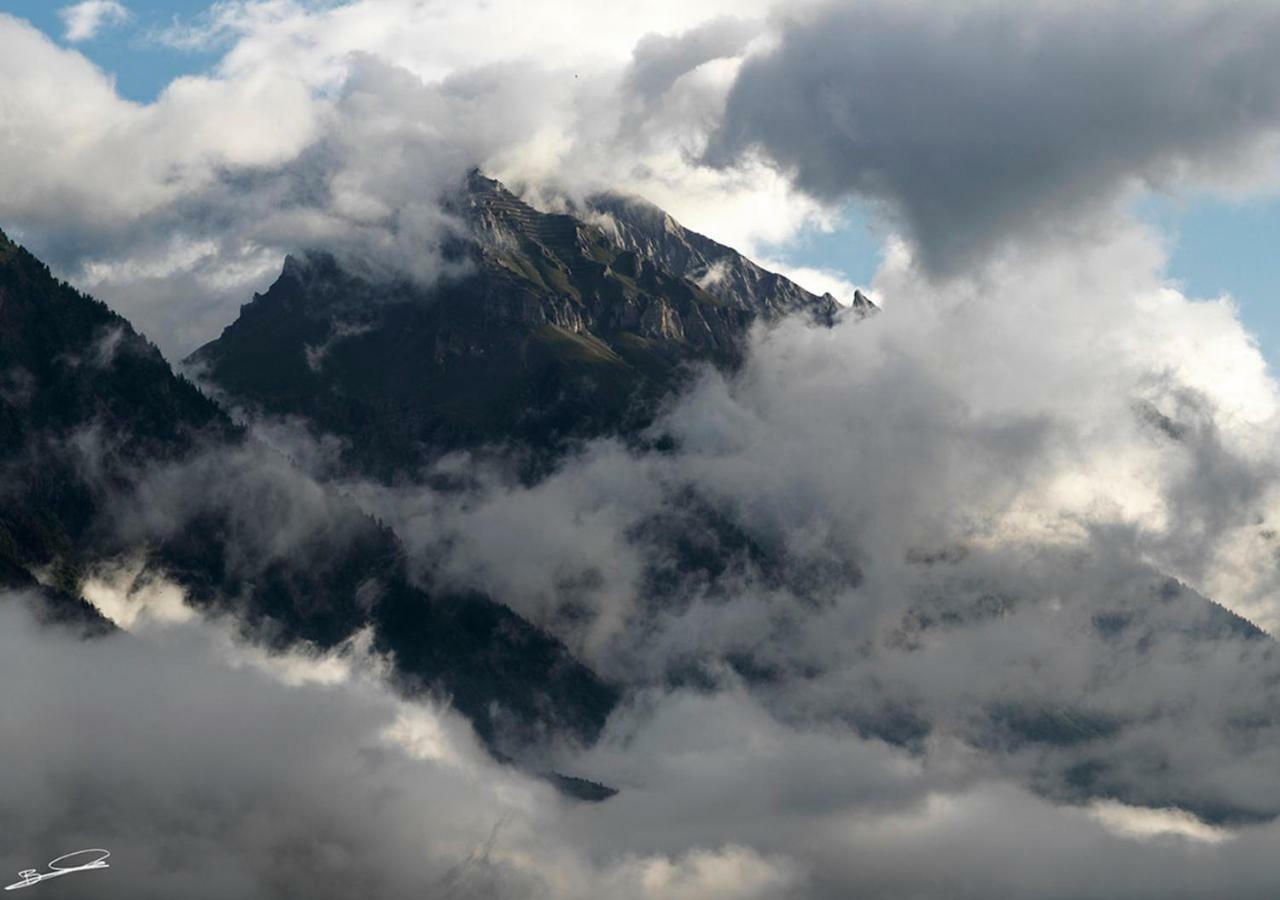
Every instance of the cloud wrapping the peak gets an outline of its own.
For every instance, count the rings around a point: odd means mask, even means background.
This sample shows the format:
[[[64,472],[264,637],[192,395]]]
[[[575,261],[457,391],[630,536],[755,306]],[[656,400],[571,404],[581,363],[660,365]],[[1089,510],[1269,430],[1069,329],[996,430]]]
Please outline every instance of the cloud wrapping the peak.
[[[0,62],[11,100],[1,121],[0,219],[59,271],[119,308],[171,356],[183,355],[215,335],[253,291],[265,289],[285,253],[302,248],[345,249],[414,278],[439,275],[440,194],[473,165],[531,192],[580,194],[605,187],[648,195],[688,224],[743,248],[784,238],[803,223],[828,221],[820,204],[800,196],[779,173],[754,162],[719,170],[697,164],[743,49],[760,27],[724,15],[762,16],[764,4],[651,4],[638,19],[632,6],[605,3],[594,12],[593,41],[581,42],[571,6],[443,5],[412,0],[313,5],[247,0],[217,6],[171,39],[227,48],[213,70],[176,79],[149,105],[119,98],[109,78],[78,53],[59,47],[22,21],[0,15],[0,38],[10,50]]]
[[[959,740],[974,752],[964,771],[996,772],[1050,798],[1081,803],[1107,796],[1141,807],[1177,807],[1204,816],[1265,817],[1280,799],[1269,776],[1280,706],[1270,640],[1251,641],[1198,591],[1270,629],[1278,622],[1275,521],[1280,520],[1280,474],[1271,451],[1280,439],[1280,393],[1229,303],[1190,299],[1161,283],[1162,245],[1150,232],[1134,226],[1083,249],[1068,240],[987,265],[963,282],[935,283],[900,250],[890,254],[874,285],[890,301],[877,316],[824,329],[793,321],[758,334],[744,368],[732,376],[708,371],[657,423],[674,447],[654,453],[596,441],[536,485],[516,483],[472,460],[448,460],[443,472],[467,471],[475,486],[460,492],[343,482],[343,491],[396,528],[428,580],[487,591],[553,632],[608,678],[658,691],[692,682],[725,691],[743,683],[770,714],[796,727],[848,726],[932,757],[931,741]]]
[[[955,274],[1016,242],[1094,238],[1126,219],[1121,204],[1136,186],[1240,192],[1274,184],[1280,76],[1271,51],[1280,21],[1269,3],[1094,4],[983,2],[945,7],[913,2],[806,6],[780,13],[767,4],[677,3],[596,5],[591,12],[592,41],[581,41],[574,4],[443,5],[411,0],[322,4],[236,0],[175,28],[169,41],[226,49],[211,71],[178,78],[150,105],[125,102],[96,67],[11,17],[0,19],[7,52],[0,68],[8,86],[0,218],[64,274],[116,304],[172,356],[184,354],[224,326],[248,295],[267,286],[285,251],[342,241],[423,277],[436,269],[440,187],[474,164],[536,197],[608,189],[641,193],[687,225],[748,252],[836,222],[835,208],[853,196],[870,202],[915,245],[915,260],[934,274]]]

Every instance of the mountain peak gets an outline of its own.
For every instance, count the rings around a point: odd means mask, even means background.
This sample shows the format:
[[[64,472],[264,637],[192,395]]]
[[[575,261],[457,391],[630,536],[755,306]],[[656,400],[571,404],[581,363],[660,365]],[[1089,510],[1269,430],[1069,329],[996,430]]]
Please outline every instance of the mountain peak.
[[[512,233],[525,237],[568,264],[580,249],[595,259],[614,255],[598,246],[599,239],[647,264],[686,280],[715,299],[769,322],[798,312],[829,325],[841,306],[831,295],[815,295],[781,275],[765,269],[737,251],[682,225],[665,210],[638,196],[617,192],[596,193],[579,205],[568,200],[566,212],[545,212],[537,209],[475,167],[468,174],[465,184],[466,207],[480,240],[508,247]],[[859,309],[871,301],[862,301],[853,301]]]
[[[467,275],[427,285],[378,281],[359,274],[359,265],[324,254],[290,256],[280,279],[214,341],[193,355],[215,385],[230,396],[272,412],[305,415],[318,429],[351,438],[350,461],[368,474],[392,478],[441,452],[499,442],[555,457],[573,440],[610,433],[634,434],[651,420],[662,400],[689,377],[689,363],[704,362],[731,368],[740,362],[752,323],[798,314],[829,324],[840,308],[832,297],[818,297],[728,248],[685,228],[652,203],[614,196],[564,212],[540,211],[477,169],[470,171],[446,206],[469,229],[456,243],[472,264]]]
[[[467,178],[463,216],[468,221],[474,237],[483,249],[500,257],[523,250],[527,255],[531,250],[535,267],[544,255],[548,255],[565,267],[580,265],[585,257],[599,259],[598,248],[585,246],[581,230],[584,224],[569,215],[541,211],[528,204],[506,188],[501,182],[485,177],[475,169]],[[585,243],[590,244],[594,235],[587,235]],[[521,247],[525,243],[533,245]]]
[[[734,249],[685,227],[659,207],[641,198],[630,195],[609,192],[594,195],[587,200],[584,214],[620,247],[640,254],[669,271],[692,282],[721,302],[769,322],[794,314],[802,314],[824,324],[830,324],[839,313],[840,304],[829,295],[817,296],[781,275],[765,269]]]

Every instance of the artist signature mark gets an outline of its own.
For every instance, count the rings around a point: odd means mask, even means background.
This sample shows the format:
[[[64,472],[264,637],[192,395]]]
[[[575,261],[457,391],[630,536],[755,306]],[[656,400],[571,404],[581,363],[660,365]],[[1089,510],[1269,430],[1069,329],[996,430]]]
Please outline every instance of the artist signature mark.
[[[112,855],[107,850],[95,848],[75,851],[63,855],[51,861],[48,865],[49,871],[42,873],[35,869],[28,869],[18,872],[20,880],[5,887],[6,892],[31,886],[45,880],[84,871],[109,868],[109,864],[105,861]],[[88,861],[80,862],[76,858],[83,858]],[[95,853],[97,858],[87,858]]]

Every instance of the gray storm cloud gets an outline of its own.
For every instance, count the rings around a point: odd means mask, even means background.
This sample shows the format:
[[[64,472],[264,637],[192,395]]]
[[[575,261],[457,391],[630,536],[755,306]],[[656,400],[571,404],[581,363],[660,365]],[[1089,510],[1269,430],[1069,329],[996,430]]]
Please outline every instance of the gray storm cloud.
[[[936,273],[954,275],[1010,238],[1096,232],[1122,192],[1138,185],[1164,190],[1196,185],[1229,190],[1252,178],[1274,176],[1273,153],[1280,130],[1280,67],[1272,50],[1280,34],[1280,10],[1269,2],[1079,3],[1001,0],[951,4],[877,1],[823,5],[782,16],[775,48],[747,58],[728,97],[724,116],[707,154],[712,163],[761,152],[810,193],[825,199],[859,197],[874,203],[918,244],[921,262]]]

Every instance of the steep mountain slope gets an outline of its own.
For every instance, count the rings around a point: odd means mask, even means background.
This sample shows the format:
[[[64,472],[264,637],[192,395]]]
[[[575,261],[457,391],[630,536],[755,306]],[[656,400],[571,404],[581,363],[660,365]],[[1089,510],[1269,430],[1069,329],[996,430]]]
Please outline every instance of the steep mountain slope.
[[[805,313],[821,320],[832,320],[840,311],[839,303],[829,294],[818,297],[780,275],[764,269],[733,249],[684,227],[657,206],[634,196],[605,193],[588,198],[582,217],[595,224],[618,246],[651,261],[671,273],[690,280],[723,303],[769,320],[795,313]],[[860,291],[856,291],[849,306],[854,314],[867,314],[876,308]]]
[[[41,262],[0,234],[0,585],[41,591],[52,604],[75,610],[85,545],[105,494],[126,484],[128,471],[146,462],[170,460],[192,450],[201,436],[229,440],[235,429],[221,411],[189,383],[173,376],[159,352],[106,306],[55,280]],[[47,584],[41,588],[32,571],[40,571]]]
[[[700,236],[673,226],[647,240],[644,216],[636,213],[623,228],[603,229],[569,215],[538,212],[491,179],[472,173],[460,194],[448,203],[467,228],[456,251],[470,262],[471,274],[431,286],[382,282],[354,273],[325,254],[288,259],[276,284],[242,308],[240,318],[189,360],[210,383],[234,399],[272,413],[301,414],[320,430],[352,439],[347,459],[368,473],[388,478],[415,467],[433,452],[507,442],[552,456],[570,440],[616,431],[633,432],[648,421],[657,405],[687,374],[687,363],[703,360],[730,367],[740,360],[745,335],[752,323],[798,312],[829,323],[839,307],[831,297],[816,297]],[[690,278],[700,266],[733,262],[731,277],[704,287]]]
[[[323,648],[337,645],[361,629],[372,627],[376,648],[394,655],[398,679],[408,689],[446,692],[492,745],[509,752],[550,729],[562,728],[587,739],[595,733],[614,702],[614,692],[570,656],[561,645],[491,599],[478,594],[429,594],[410,584],[399,540],[349,501],[310,481],[282,458],[248,439],[218,407],[170,369],[158,351],[106,306],[57,281],[32,255],[0,235],[0,586],[42,597],[48,619],[77,619],[106,626],[79,597],[86,574],[130,572],[124,591],[160,578],[176,580],[193,603],[238,614],[256,635],[280,647],[301,640]]]

